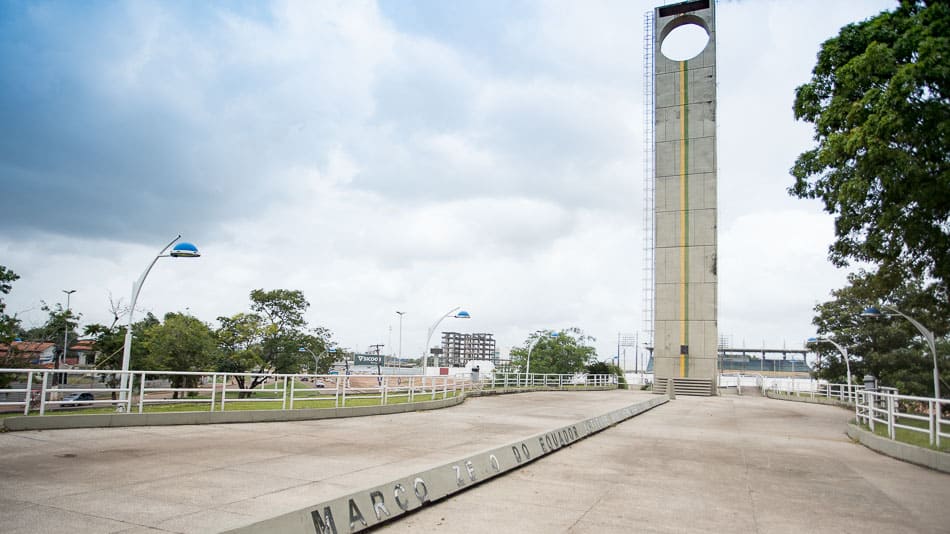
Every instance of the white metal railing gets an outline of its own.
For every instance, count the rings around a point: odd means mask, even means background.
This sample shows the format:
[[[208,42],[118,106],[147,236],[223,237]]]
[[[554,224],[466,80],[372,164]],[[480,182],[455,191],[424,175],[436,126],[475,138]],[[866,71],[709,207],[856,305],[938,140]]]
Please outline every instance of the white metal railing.
[[[482,381],[483,386],[494,388],[519,388],[542,387],[563,389],[568,388],[610,387],[618,385],[618,376],[609,374],[549,374],[527,373],[496,373]]]
[[[121,388],[123,371],[113,370],[0,369],[0,401],[0,411],[45,415],[52,409],[60,413],[79,408],[109,408],[128,413],[145,413],[149,406],[180,404],[180,411],[224,411],[228,409],[267,409],[288,410],[316,407],[343,407],[348,405],[387,404],[441,399],[488,387],[540,387],[577,389],[616,386],[618,382],[615,375],[504,374],[490,375],[474,383],[469,374],[445,376],[397,375],[392,374],[374,375],[353,374],[349,375],[281,374],[154,371],[128,371],[125,389]],[[93,398],[67,400],[68,394],[90,394]],[[253,388],[249,387],[253,381],[262,382]]]
[[[928,435],[930,445],[940,447],[942,440],[950,437],[950,418],[944,416],[950,413],[950,399],[940,399],[899,395],[894,391],[872,391],[862,390],[857,392],[857,401],[855,405],[855,415],[858,422],[867,425],[873,433],[877,425],[886,425],[888,438],[895,440],[897,428]]]
[[[839,400],[851,404],[855,403],[860,392],[865,391],[865,386],[857,384],[839,384],[813,380],[806,384],[799,384],[799,381],[780,382],[774,381],[767,384],[766,389],[777,392],[814,398],[822,397]],[[876,390],[893,394],[899,393],[896,388],[886,387],[880,387]]]
[[[0,388],[0,411],[45,414],[50,410],[66,410],[81,407],[109,407],[120,411],[144,413],[149,405],[189,404],[196,409],[183,411],[225,411],[229,405],[248,410],[247,403],[259,403],[260,409],[288,410],[312,407],[342,407],[348,405],[387,404],[442,399],[458,395],[481,385],[474,384],[466,377],[402,375],[327,375],[149,371],[129,371],[126,389],[120,387],[123,371],[28,369],[0,369],[0,382],[7,386]],[[91,394],[91,399],[68,399],[69,394]],[[256,388],[248,387],[256,379],[261,382]],[[54,383],[65,378],[63,385]]]

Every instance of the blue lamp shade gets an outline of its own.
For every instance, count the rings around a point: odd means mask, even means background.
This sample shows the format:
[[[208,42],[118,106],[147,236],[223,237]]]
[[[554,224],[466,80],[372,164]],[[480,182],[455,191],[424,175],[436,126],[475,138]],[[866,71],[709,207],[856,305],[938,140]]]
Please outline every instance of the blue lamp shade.
[[[299,347],[298,350],[298,352],[307,352],[308,350],[307,348],[303,347]]]
[[[811,337],[806,340],[806,345],[812,345],[818,343],[819,339],[820,338],[812,337]]]
[[[549,333],[549,337],[554,338],[560,337],[559,336],[559,332],[558,332],[553,331]]]
[[[200,254],[197,248],[194,244],[187,242],[181,242],[174,247],[170,253],[170,256],[175,257],[200,257]]]
[[[860,315],[863,317],[879,317],[882,315],[879,309],[873,306],[872,306],[865,309]]]
[[[462,310],[457,313],[454,317],[459,318],[467,319],[471,318],[470,314],[466,311]]]

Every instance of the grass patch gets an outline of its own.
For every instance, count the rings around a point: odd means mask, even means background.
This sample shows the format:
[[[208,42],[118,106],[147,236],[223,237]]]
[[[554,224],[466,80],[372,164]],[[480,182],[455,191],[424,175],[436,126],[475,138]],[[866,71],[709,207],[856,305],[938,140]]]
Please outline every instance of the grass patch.
[[[224,411],[273,410],[283,410],[283,400],[273,394],[255,395],[254,400],[241,400],[228,394]],[[210,412],[210,397],[196,397],[194,402],[165,403],[147,404],[143,406],[143,413]],[[46,410],[46,416],[58,416],[100,414],[115,414],[117,409],[113,406]],[[332,409],[337,407],[335,399],[331,394],[322,398],[295,399],[293,409]],[[341,397],[339,407],[379,406],[382,400],[378,397],[364,398],[360,395],[347,396],[345,400]],[[405,404],[409,402],[408,396],[392,395],[387,398],[386,405]],[[422,402],[432,400],[431,393],[415,395],[414,402]],[[444,397],[440,390],[434,399],[453,398],[458,395],[450,390]],[[10,417],[23,415],[21,411],[0,414],[0,418]],[[215,412],[221,411],[220,396],[215,401]],[[138,404],[133,401],[131,413],[138,413]],[[32,410],[30,416],[39,416],[38,410]]]
[[[895,427],[895,440],[904,443],[916,446],[950,453],[950,439],[942,438],[940,447],[935,446],[931,446],[928,433],[926,433],[928,426],[927,422],[906,418],[898,417],[897,422],[904,425],[922,429],[925,431],[922,432]],[[876,422],[873,433],[881,437],[889,438],[888,428],[886,424]],[[946,433],[950,429],[950,425],[944,424],[941,427],[942,432]],[[868,425],[862,423],[859,426],[868,431],[871,431]]]

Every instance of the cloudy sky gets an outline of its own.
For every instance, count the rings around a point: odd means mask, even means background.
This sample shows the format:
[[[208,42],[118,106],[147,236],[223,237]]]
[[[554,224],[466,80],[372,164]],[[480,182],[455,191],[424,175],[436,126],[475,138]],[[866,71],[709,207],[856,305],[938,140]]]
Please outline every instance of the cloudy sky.
[[[398,310],[404,311],[403,354],[420,355],[428,326],[451,308],[462,305],[472,320],[446,320],[440,330],[494,333],[504,354],[536,329],[579,327],[594,337],[601,358],[615,355],[617,334],[642,331],[642,88],[643,14],[659,2],[518,0],[465,2],[381,0],[273,2],[0,2],[0,263],[21,274],[6,302],[27,327],[44,322],[39,302],[64,302],[63,289],[77,289],[70,302],[85,323],[110,322],[109,299],[128,301],[132,283],[166,242],[180,233],[204,254],[197,260],[160,259],[142,290],[136,313],[186,311],[206,321],[247,310],[249,292],[256,288],[302,289],[310,302],[309,322],[332,329],[336,343],[359,351],[379,342],[398,352]],[[792,120],[793,89],[808,79],[819,45],[843,25],[894,7],[894,0],[758,0],[718,3],[720,330],[734,345],[798,347],[811,334],[812,307],[843,284],[845,273],[826,262],[834,222],[817,204],[788,197],[789,167],[812,140],[809,126]]]

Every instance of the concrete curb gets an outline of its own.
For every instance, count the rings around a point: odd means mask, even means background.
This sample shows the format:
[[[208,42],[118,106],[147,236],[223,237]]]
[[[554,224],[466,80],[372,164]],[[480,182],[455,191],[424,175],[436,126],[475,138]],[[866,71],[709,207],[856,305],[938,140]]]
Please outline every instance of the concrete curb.
[[[851,410],[854,410],[854,405],[850,403],[836,399],[824,397],[805,397],[770,391],[766,391],[765,396],[771,399],[816,404],[835,406]]]
[[[616,386],[598,386],[600,387],[576,388],[541,387],[523,388],[502,388],[486,389],[471,391],[467,391],[466,394],[475,397],[499,395],[536,392],[553,391],[576,391],[580,392],[587,391],[606,391],[618,389]]]
[[[226,532],[233,534],[296,533],[330,533],[357,532],[397,518],[431,503],[467,489],[506,472],[516,469],[621,422],[669,401],[666,397],[657,396],[599,416],[586,419],[473,455],[424,471],[406,475],[391,482],[359,491]]]
[[[111,414],[27,416],[10,417],[3,419],[3,427],[8,431],[66,429],[108,427],[154,426],[270,422],[312,420],[394,414],[445,408],[458,405],[464,401],[465,395],[459,395],[450,398],[411,403],[369,406],[334,408],[280,410],[256,410],[213,412],[190,412]]]
[[[950,454],[931,449],[916,446],[879,436],[850,422],[847,433],[850,438],[857,441],[866,447],[882,454],[904,461],[950,474]]]

